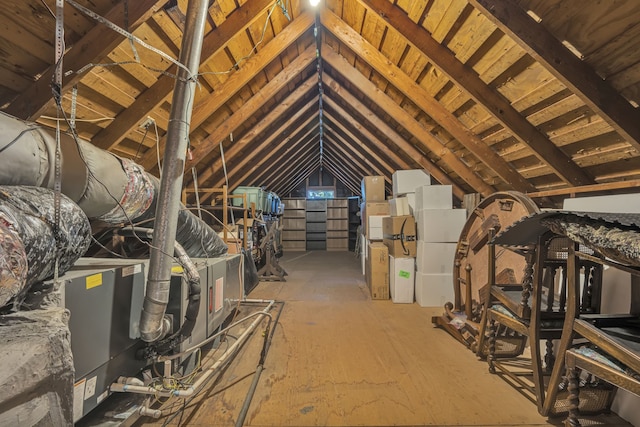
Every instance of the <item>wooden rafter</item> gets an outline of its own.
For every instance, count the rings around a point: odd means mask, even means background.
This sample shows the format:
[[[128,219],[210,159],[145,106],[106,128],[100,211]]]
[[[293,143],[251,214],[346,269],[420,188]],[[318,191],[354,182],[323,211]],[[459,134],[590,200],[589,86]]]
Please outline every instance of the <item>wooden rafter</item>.
[[[271,123],[278,120],[285,115],[288,111],[305,97],[310,91],[315,89],[317,84],[317,78],[311,77],[301,84],[290,94],[254,126],[247,134],[247,138],[244,136],[226,151],[227,158],[231,161],[241,149],[245,145],[250,142],[249,137],[253,137],[271,125]],[[199,172],[199,179],[200,185],[210,178],[215,173],[222,169],[222,159],[218,158],[216,161],[206,166],[204,170]],[[241,107],[238,111],[240,114],[239,119],[242,120],[248,111]],[[212,138],[207,137],[208,143],[215,143]],[[273,93],[269,91],[265,96]]]
[[[355,69],[339,55],[328,46],[323,51],[323,60],[343,76],[343,78],[365,95],[373,102],[379,105],[397,122],[409,132],[430,151],[435,154],[476,191],[486,196],[495,192],[494,188],[485,182],[466,165],[452,152],[431,134],[406,111]],[[395,143],[410,156],[418,161],[435,179],[444,184],[452,182],[443,171],[438,168],[434,168],[433,163],[427,159],[412,145],[400,140]],[[331,87],[333,92],[340,92],[341,88],[336,85]]]
[[[65,53],[63,64],[64,72],[71,71],[76,72],[89,63],[98,63],[125,38],[118,33],[96,23],[88,32]],[[8,114],[27,120],[36,120],[53,101],[50,78],[54,70],[55,63],[40,76],[38,80],[26,90],[22,92],[18,98],[14,100],[6,110]],[[142,24],[166,2],[166,0],[141,0],[130,3],[128,8],[129,30],[133,31]],[[104,17],[115,24],[124,22],[125,9],[121,0]],[[61,92],[63,94],[80,81],[83,76],[73,73],[65,78]]]
[[[274,38],[253,56],[244,62],[241,68],[236,71],[199,104],[195,106],[190,125],[192,130],[197,128],[216,111],[221,107],[268,65],[293,44],[313,25],[313,16],[305,12],[295,19]],[[144,166],[153,164],[154,153],[149,152],[140,163]],[[166,140],[163,136],[159,144],[159,150],[163,153]]]
[[[261,164],[259,159],[266,160],[272,158],[272,152],[276,151],[287,143],[288,139],[282,135],[290,129],[296,129],[308,125],[314,117],[314,112],[312,108],[317,103],[317,99],[313,99],[293,114],[276,130],[264,140],[255,143],[255,138],[252,139],[253,143],[244,144],[245,152],[240,161],[233,161],[229,160],[229,164],[233,165],[229,171],[229,177],[230,181],[241,183],[250,172],[254,164]],[[221,185],[224,180],[224,176],[213,184],[214,187]],[[240,178],[236,179],[236,176],[242,173],[246,174]]]
[[[593,182],[593,178],[581,169],[577,164],[524,117],[497,91],[486,84],[473,69],[459,61],[451,51],[431,37],[428,31],[414,22],[398,7],[385,0],[358,0],[368,9],[381,15],[385,21],[402,34],[410,44],[419,50],[448,77],[471,96],[474,101],[483,106],[505,127],[509,129],[516,138],[532,149],[538,158],[550,166],[560,178],[572,185],[582,185]],[[519,191],[535,191],[535,187],[511,166],[501,158],[489,146],[487,151],[475,153],[506,182]],[[452,135],[458,138],[453,132],[457,127],[451,127]]]
[[[110,149],[118,144],[132,131],[137,128],[140,122],[152,111],[165,101],[171,93],[175,85],[175,80],[167,74],[162,74],[155,83],[138,96],[134,102],[126,109],[121,112],[110,125],[103,129],[92,138],[92,143],[101,149]],[[257,0],[254,2],[250,2],[233,12],[219,27],[204,36],[201,56],[201,63],[205,63],[218,53],[236,34],[251,25],[258,17],[263,15],[272,2],[268,0]],[[148,170],[155,165],[155,150],[149,150],[153,152],[145,156],[140,163]],[[175,75],[175,66],[164,69]]]
[[[317,147],[318,135],[314,135],[307,140],[300,142],[291,142],[288,153],[297,160],[294,162],[286,163],[284,166],[277,163],[273,163],[264,168],[264,173],[256,173],[256,178],[249,181],[258,185],[265,185],[270,188],[276,188],[282,183],[287,181],[291,174],[297,173],[306,166],[307,162],[311,159],[317,163],[319,155],[317,151]]]
[[[365,62],[388,80],[402,93],[445,129],[490,169],[496,168],[496,164],[501,165],[505,168],[510,166],[477,136],[470,131],[451,113],[447,110],[424,89],[408,76],[358,33],[334,14],[325,9],[321,15],[323,26],[358,55]],[[467,171],[465,180],[476,189],[480,189],[484,182],[473,185],[468,179],[475,180],[479,179],[474,173],[475,179]],[[434,136],[430,134],[434,140]]]
[[[318,144],[319,134],[316,127],[308,136],[302,138],[301,140],[291,140],[287,147],[283,152],[286,158],[295,158],[296,162],[286,162],[284,166],[273,162],[265,167],[254,172],[246,181],[249,185],[262,185],[267,184],[273,187],[274,181],[274,177],[277,173],[290,168],[294,166],[298,160],[298,157],[302,149],[309,149]]]
[[[541,24],[537,22],[515,3],[508,0],[469,0],[470,4],[480,11],[506,34],[519,44],[526,52],[543,65],[550,72],[604,119],[636,149],[640,152],[640,110],[634,107],[605,80],[599,77],[591,67],[571,52]]]
[[[339,83],[330,77],[326,75],[323,78],[326,82],[328,88],[330,88],[329,97],[336,96],[341,99],[373,126],[377,127],[381,132],[387,136],[389,140],[401,150],[407,152],[418,164],[422,165],[418,159],[423,157],[413,146],[375,114],[354,96],[338,84]],[[441,184],[452,185],[455,196],[461,199],[465,193],[462,189],[445,174],[434,164],[427,159],[423,160],[430,163],[430,167],[424,167],[435,177]],[[402,161],[391,146],[389,151],[389,155],[398,161]],[[354,126],[361,127],[359,121],[352,119]],[[405,141],[400,144],[399,141]],[[411,168],[407,166],[404,168]]]

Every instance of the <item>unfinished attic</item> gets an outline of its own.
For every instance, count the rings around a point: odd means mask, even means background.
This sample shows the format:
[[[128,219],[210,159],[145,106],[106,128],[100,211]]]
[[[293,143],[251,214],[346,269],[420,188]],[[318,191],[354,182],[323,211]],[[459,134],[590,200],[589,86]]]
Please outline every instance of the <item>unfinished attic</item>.
[[[464,426],[640,426],[640,356],[640,1],[624,0],[4,0],[0,31],[0,426],[383,426],[387,425]]]

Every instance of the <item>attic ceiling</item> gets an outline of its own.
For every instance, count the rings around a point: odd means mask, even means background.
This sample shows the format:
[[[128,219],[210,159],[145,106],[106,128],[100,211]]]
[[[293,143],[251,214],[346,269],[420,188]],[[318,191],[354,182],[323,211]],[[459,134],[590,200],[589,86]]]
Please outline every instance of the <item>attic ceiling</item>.
[[[191,124],[190,150],[184,176],[184,187],[210,188],[222,186],[259,185],[284,196],[322,166],[356,194],[363,175],[384,175],[388,184],[395,169],[424,168],[441,184],[450,184],[459,200],[465,194],[515,190],[538,196],[594,190],[608,191],[637,186],[640,178],[640,1],[634,0],[607,1],[555,0],[324,0],[314,9],[304,0],[217,0],[210,3]],[[77,134],[97,146],[137,162],[157,175],[163,154],[176,67],[167,57],[178,58],[187,0],[75,0],[95,13],[91,17],[67,2],[64,6],[65,50],[62,107],[68,117],[74,116]],[[55,0],[6,0],[0,33],[0,108],[8,114],[54,128],[59,115],[50,90],[55,59]],[[98,15],[136,36],[130,39],[95,19]]]

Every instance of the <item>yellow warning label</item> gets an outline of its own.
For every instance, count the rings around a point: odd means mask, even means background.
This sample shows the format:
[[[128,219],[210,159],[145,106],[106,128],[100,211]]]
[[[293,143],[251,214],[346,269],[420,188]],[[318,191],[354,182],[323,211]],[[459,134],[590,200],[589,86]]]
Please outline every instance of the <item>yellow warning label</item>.
[[[92,275],[86,277],[86,289],[89,289],[97,287],[102,285],[103,283],[102,273]]]

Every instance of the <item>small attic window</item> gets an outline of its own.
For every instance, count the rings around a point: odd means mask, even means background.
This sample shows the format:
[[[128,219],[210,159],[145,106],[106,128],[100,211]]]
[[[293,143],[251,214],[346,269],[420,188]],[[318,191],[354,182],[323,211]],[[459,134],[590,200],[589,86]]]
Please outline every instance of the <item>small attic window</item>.
[[[335,199],[335,187],[309,187],[307,190],[307,199]]]

